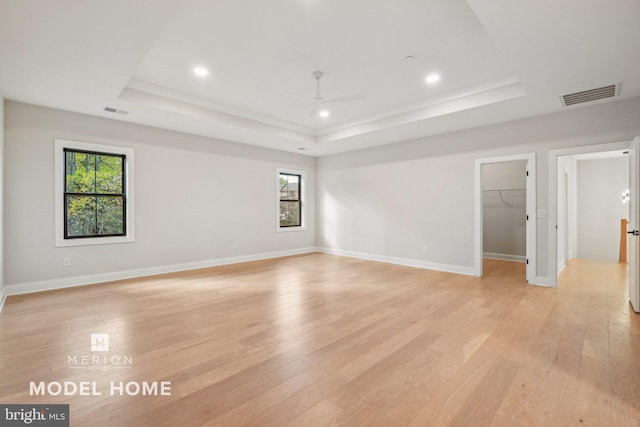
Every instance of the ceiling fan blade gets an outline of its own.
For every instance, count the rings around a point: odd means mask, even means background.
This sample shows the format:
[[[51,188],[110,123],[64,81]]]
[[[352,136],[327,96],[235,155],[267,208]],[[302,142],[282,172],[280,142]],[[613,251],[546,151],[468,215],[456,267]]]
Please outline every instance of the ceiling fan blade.
[[[313,101],[316,99],[312,97],[302,96],[298,95],[284,92],[280,92],[281,94],[290,98],[304,101],[308,102]]]
[[[338,102],[353,101],[360,100],[365,98],[365,94],[358,92],[354,93],[353,93],[327,98],[326,97],[325,102]]]
[[[325,98],[320,94],[320,80],[324,74],[322,71],[313,71],[312,76],[316,82],[316,94],[314,98],[304,97],[284,92],[279,92],[283,95],[293,99],[302,100],[307,102],[311,102],[312,107],[310,111],[310,116],[320,116],[323,118],[329,117],[330,113],[328,109],[326,108],[327,104],[335,102],[354,101],[364,99],[365,95],[359,92],[346,94],[340,96]]]

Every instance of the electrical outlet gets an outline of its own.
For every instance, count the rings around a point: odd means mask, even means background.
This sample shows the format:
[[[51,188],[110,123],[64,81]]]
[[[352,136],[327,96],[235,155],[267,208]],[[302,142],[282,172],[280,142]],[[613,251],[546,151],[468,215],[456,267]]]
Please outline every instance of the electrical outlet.
[[[239,242],[236,241],[234,244],[234,249],[238,249],[240,245],[239,246]]]
[[[426,245],[424,246],[423,247],[423,254],[427,254],[428,252],[428,246]]]
[[[63,259],[63,266],[66,267],[70,267],[71,265],[71,258],[67,258],[69,257]]]

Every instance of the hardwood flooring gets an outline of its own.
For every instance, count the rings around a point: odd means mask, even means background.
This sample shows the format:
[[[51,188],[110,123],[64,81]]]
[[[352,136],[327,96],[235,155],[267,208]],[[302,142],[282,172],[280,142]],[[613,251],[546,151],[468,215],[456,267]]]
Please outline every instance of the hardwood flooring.
[[[617,263],[572,261],[562,273],[558,290],[524,284],[524,264],[485,259],[485,277],[479,278],[320,254],[311,254],[8,298],[0,320],[0,403],[69,403],[72,426],[568,426],[636,426],[640,424],[640,315],[633,313],[625,297],[626,266]],[[29,381],[64,384],[95,383],[99,396],[29,396]],[[157,381],[171,381],[171,396],[127,395],[126,385]],[[109,334],[109,352],[91,352],[91,333]],[[125,395],[111,394],[110,383],[123,384]]]

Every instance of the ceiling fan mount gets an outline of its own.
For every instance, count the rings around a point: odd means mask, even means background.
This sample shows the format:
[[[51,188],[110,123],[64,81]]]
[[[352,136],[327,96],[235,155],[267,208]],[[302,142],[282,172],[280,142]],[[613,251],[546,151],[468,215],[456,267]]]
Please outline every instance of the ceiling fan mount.
[[[315,71],[311,74],[316,81],[316,94],[314,98],[315,101],[320,101],[320,102],[324,101],[324,99],[320,94],[320,80],[323,76],[325,72],[317,70],[319,71]]]
[[[320,93],[320,79],[326,74],[320,70],[316,70],[311,73],[312,77],[316,80],[316,93],[314,97],[302,97],[295,95],[289,95],[285,93],[287,95],[299,99],[306,99],[312,103],[311,115],[319,115],[322,117],[328,117],[329,114],[326,105],[330,103],[339,102],[359,100],[365,97],[362,93],[352,93],[334,97],[325,98]]]

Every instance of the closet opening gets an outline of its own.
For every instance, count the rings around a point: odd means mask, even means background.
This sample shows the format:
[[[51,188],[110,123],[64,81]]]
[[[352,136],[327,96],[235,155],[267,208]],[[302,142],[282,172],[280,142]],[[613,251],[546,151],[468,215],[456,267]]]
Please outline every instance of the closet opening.
[[[483,258],[522,262],[526,262],[526,161],[515,161],[484,164],[482,168],[483,198]]]
[[[536,220],[535,193],[535,153],[477,160],[476,165],[476,263],[477,276],[483,276],[483,265],[491,265],[492,269],[505,261],[522,263],[523,282],[536,284],[535,228]]]

